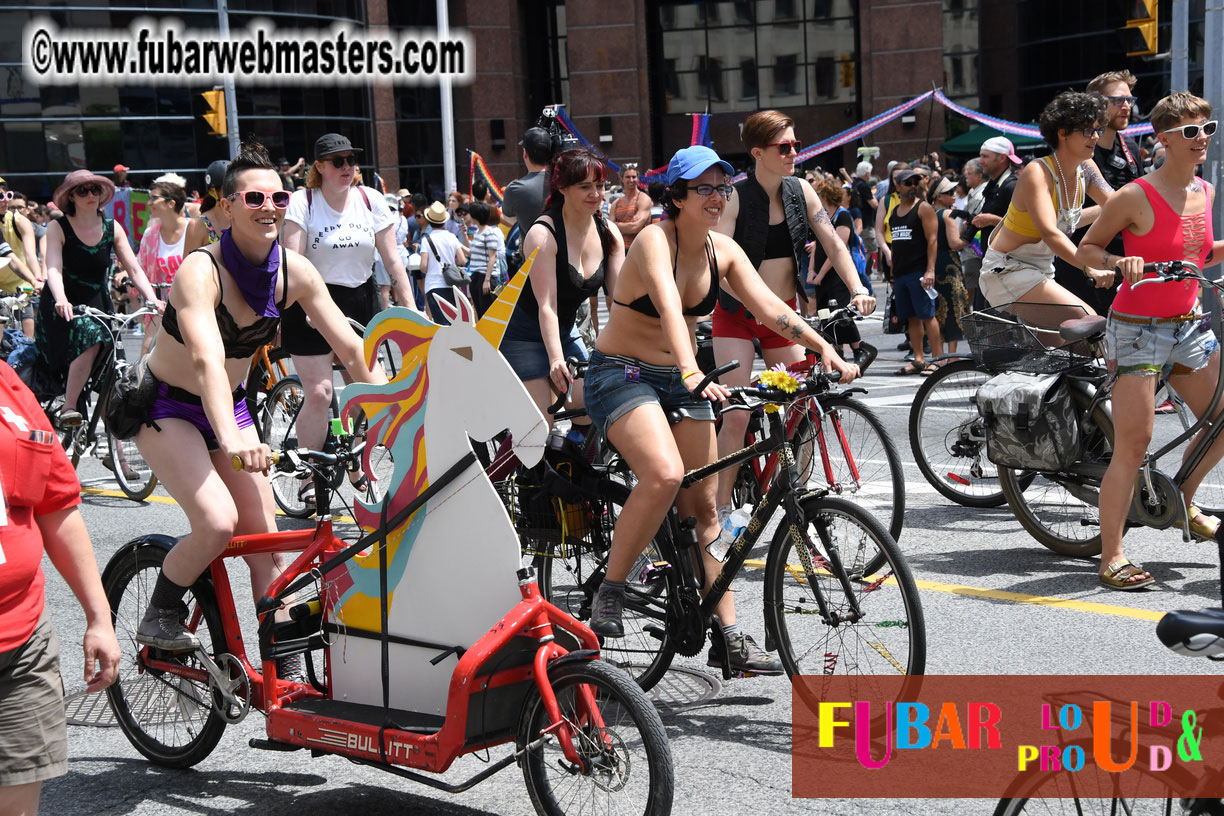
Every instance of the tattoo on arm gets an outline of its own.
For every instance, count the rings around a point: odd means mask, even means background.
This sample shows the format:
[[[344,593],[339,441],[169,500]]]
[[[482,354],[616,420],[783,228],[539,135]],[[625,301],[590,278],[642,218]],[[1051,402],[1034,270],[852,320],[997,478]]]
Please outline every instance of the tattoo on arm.
[[[792,321],[790,316],[784,313],[777,316],[776,322],[780,329],[784,330],[790,327]]]
[[[1107,193],[1113,193],[1114,189],[1103,178],[1094,166],[1088,164],[1084,169],[1085,182],[1089,186],[1095,187]]]
[[[832,222],[828,213],[828,212],[822,204],[817,213],[816,218],[817,223],[822,223],[826,224],[832,228]]]
[[[790,336],[793,340],[798,341],[803,335],[803,327],[797,324],[791,328],[790,332]]]

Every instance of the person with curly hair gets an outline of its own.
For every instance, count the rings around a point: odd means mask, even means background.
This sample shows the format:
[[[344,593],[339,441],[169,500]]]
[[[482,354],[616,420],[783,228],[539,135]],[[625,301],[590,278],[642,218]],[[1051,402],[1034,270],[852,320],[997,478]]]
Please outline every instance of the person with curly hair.
[[[1056,326],[1064,319],[1096,313],[1091,307],[1053,280],[1055,255],[1075,264],[1076,247],[1069,238],[1079,224],[1091,224],[1099,214],[1099,207],[1084,207],[1086,196],[1103,205],[1112,192],[1091,158],[1104,128],[1106,102],[1099,94],[1069,91],[1061,93],[1045,107],[1038,121],[1041,133],[1053,152],[1023,169],[1003,221],[991,234],[989,247],[983,259],[979,285],[984,297],[995,307],[1018,301],[1065,306],[1065,309],[1042,309],[1041,321]],[[1112,285],[1113,272],[1084,266],[1084,273],[1100,288]]]

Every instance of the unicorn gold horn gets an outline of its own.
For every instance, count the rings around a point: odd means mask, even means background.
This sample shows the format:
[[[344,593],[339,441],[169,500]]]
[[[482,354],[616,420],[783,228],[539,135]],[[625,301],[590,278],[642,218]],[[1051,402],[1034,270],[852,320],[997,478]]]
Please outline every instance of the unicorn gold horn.
[[[527,278],[537,252],[538,247],[523,264],[519,270],[503,288],[497,299],[489,306],[485,313],[476,324],[476,329],[494,348],[498,348],[514,309],[527,283]]]

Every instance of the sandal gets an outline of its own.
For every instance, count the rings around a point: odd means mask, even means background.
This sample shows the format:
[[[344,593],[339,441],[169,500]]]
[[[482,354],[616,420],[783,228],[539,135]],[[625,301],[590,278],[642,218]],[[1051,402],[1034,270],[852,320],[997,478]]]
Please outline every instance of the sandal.
[[[1188,524],[1190,533],[1200,539],[1205,540],[1215,540],[1221,524],[1220,519],[1205,513],[1193,505],[1189,505],[1187,509],[1189,520]]]
[[[1143,568],[1127,560],[1112,562],[1099,577],[1100,583],[1107,588],[1123,591],[1130,591],[1146,587],[1154,583],[1155,579],[1149,575],[1146,579],[1135,581],[1129,580],[1145,573]]]
[[[912,362],[893,372],[895,376],[905,376],[916,375],[922,373],[923,368]]]
[[[299,488],[297,496],[299,501],[306,507],[312,507],[316,504],[316,499],[313,479],[308,479],[303,481]]]
[[[930,362],[925,365],[921,371],[921,376],[928,377],[940,370],[942,364],[935,362]]]

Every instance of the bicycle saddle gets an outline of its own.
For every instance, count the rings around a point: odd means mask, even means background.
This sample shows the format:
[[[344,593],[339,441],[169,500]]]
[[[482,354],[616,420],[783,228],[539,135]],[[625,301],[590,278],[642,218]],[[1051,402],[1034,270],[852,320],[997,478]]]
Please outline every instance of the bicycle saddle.
[[[1105,317],[1098,315],[1092,315],[1079,318],[1070,319],[1062,322],[1059,328],[1059,334],[1062,339],[1069,341],[1076,341],[1094,337],[1104,333],[1107,321]]]
[[[1224,609],[1208,609],[1200,611],[1190,611],[1182,610],[1165,614],[1159,622],[1156,630],[1159,638],[1164,645],[1177,654],[1188,656],[1204,656],[1214,659],[1224,658]]]

